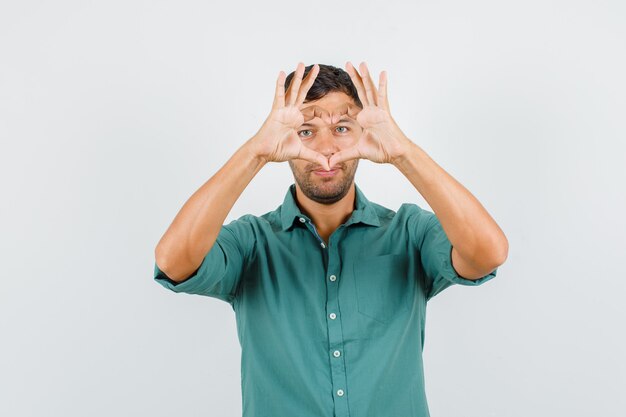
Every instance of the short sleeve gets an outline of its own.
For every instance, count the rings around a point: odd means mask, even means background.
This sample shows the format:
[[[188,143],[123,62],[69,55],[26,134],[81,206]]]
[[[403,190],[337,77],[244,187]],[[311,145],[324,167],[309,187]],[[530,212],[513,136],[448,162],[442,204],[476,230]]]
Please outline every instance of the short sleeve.
[[[238,287],[254,246],[254,236],[252,226],[248,219],[242,217],[222,227],[213,245],[195,272],[182,282],[177,282],[171,279],[154,262],[154,280],[163,286],[175,292],[201,295],[216,298],[232,304],[235,298]]]
[[[445,289],[455,284],[470,286],[478,286],[494,278],[497,273],[497,268],[488,274],[475,280],[464,278],[457,273],[452,264],[452,245],[445,232],[439,220],[434,213],[417,207],[417,212],[413,214],[411,222],[418,246],[420,259],[424,273],[424,279],[427,301]]]

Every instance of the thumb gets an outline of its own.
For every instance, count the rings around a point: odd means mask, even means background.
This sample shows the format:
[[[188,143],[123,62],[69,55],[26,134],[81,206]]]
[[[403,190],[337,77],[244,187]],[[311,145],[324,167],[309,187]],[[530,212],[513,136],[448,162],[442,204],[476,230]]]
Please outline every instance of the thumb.
[[[299,155],[296,159],[303,159],[316,164],[320,166],[324,169],[328,171],[330,170],[330,166],[328,158],[322,154],[311,149],[303,145],[300,149]]]
[[[332,167],[341,163],[349,160],[361,158],[361,155],[358,149],[358,146],[354,146],[340,151],[332,155],[329,160],[329,166]]]

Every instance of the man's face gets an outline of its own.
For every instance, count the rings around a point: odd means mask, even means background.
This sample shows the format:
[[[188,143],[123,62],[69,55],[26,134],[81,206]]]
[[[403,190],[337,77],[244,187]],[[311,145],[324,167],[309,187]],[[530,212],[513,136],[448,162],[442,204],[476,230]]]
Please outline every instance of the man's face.
[[[312,112],[317,107],[328,112],[334,120],[324,120],[318,116],[310,120],[296,129],[299,137],[304,145],[328,157],[340,150],[354,146],[359,138],[362,129],[354,119],[347,115],[347,108],[353,106],[358,109],[351,97],[342,92],[330,92],[320,99],[313,101],[306,102],[301,109],[302,113]],[[355,175],[359,160],[357,159],[346,161],[326,173],[319,165],[303,160],[295,159],[288,161],[297,184],[304,194],[311,200],[324,204],[332,204],[342,199],[349,191]]]

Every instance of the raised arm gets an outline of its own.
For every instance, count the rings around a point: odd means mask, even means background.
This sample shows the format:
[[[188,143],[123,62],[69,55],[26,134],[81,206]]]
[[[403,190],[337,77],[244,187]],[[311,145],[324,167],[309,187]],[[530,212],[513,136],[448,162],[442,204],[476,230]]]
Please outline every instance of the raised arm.
[[[225,164],[186,201],[156,246],[155,257],[157,265],[168,277],[177,282],[181,282],[188,278],[198,267],[215,242],[226,217],[239,197],[252,179],[267,162],[280,162],[292,159],[303,159],[329,168],[327,158],[303,145],[295,130],[308,120],[300,110],[302,104],[319,71],[319,66],[315,65],[303,81],[304,64],[299,63],[289,88],[285,93],[285,73],[280,71],[276,85],[275,97],[270,114],[257,133],[240,147]],[[310,114],[308,118],[314,118],[315,114]]]
[[[361,74],[357,71],[351,63],[347,61],[346,68],[357,90],[363,109],[357,114],[357,121],[363,128],[362,134],[355,146],[336,153],[330,158],[331,165],[355,158],[365,158],[377,163],[390,163],[397,167],[409,180],[430,205],[453,246],[451,257],[454,269],[463,277],[469,279],[479,279],[492,271],[504,262],[508,255],[508,240],[498,225],[482,205],[469,191],[442,168],[421,148],[406,137],[390,114],[387,92],[387,76],[385,71],[381,72],[379,78],[379,88],[377,89],[364,62],[360,64]]]

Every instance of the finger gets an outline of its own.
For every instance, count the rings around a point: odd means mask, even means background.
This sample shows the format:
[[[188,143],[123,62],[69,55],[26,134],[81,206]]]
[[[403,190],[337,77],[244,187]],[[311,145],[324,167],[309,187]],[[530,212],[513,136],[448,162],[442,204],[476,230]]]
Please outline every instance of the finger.
[[[285,102],[284,99],[285,93],[284,84],[286,75],[281,69],[276,83],[274,100],[272,106],[273,109],[284,107]]]
[[[329,164],[331,168],[346,161],[361,158],[362,156],[359,151],[357,145],[340,151],[332,155],[329,160]]]
[[[296,100],[297,96],[301,83],[304,70],[304,64],[301,62],[299,62],[287,92],[287,99],[286,105],[290,106],[294,105]]]
[[[368,101],[361,77],[349,60],[346,64],[346,69],[357,91],[361,103],[364,107],[369,105],[369,101]]]
[[[361,62],[360,67],[361,72],[361,76],[365,89],[368,100],[371,105],[378,105],[377,97],[378,93],[371,77],[369,71],[365,62]]]
[[[295,159],[302,159],[316,164],[320,166],[324,169],[328,171],[330,170],[329,160],[325,156],[320,153],[313,150],[303,145],[302,145],[300,149],[299,155]]]
[[[301,111],[304,117],[304,121],[307,122],[317,117],[323,120],[325,123],[330,124],[331,122],[331,117],[330,113],[326,110],[316,105],[311,106],[306,108]]]
[[[346,115],[354,120],[355,120],[362,109],[358,106],[354,104],[350,103],[345,103],[334,113],[338,116],[337,119],[344,115]],[[333,118],[333,122],[335,122],[334,120]]]
[[[386,71],[382,71],[379,75],[379,85],[378,94],[379,102],[382,108],[389,112],[390,112],[387,91],[387,75]]]
[[[362,109],[358,106],[353,105],[348,103],[343,105],[336,111],[331,115],[332,119],[331,118],[331,123],[335,124],[340,122],[339,121],[342,117],[346,116],[346,120],[347,119],[351,120],[356,123],[356,117]]]
[[[315,64],[310,70],[305,80],[303,85],[300,89],[295,104],[297,107],[301,106],[304,101],[309,90],[313,84],[317,75],[318,75],[320,69],[318,64]]]

